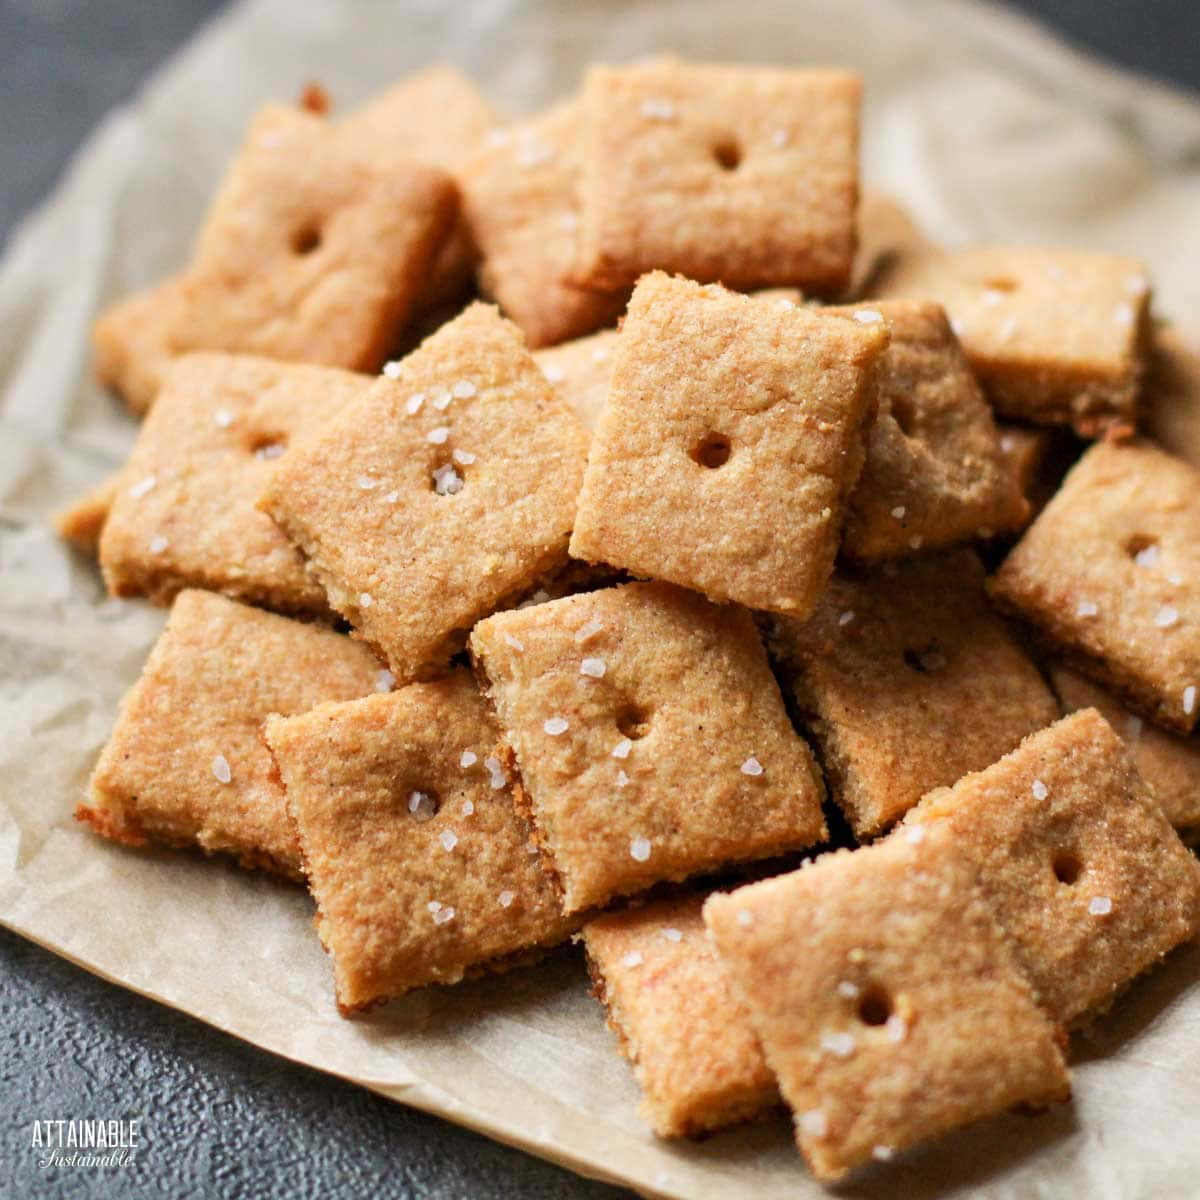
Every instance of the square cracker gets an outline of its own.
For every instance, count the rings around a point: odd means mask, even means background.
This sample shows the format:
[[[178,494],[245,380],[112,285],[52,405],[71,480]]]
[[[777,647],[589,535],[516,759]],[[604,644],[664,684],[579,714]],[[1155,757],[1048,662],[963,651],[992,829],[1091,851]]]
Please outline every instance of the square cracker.
[[[538,348],[575,338],[612,323],[623,309],[630,287],[591,289],[579,288],[569,278],[577,228],[580,124],[577,105],[569,102],[521,123],[495,130],[483,147],[457,170],[466,222],[483,258],[480,276],[484,290],[498,301],[505,314],[523,329],[531,347]]]
[[[533,356],[547,378],[567,400],[587,430],[594,431],[606,402],[612,373],[615,349],[619,336],[617,331],[605,329],[588,336],[536,351]]]
[[[380,649],[399,680],[409,680],[447,661],[474,622],[501,604],[531,589],[539,578],[564,565],[587,448],[587,433],[525,350],[520,332],[489,306],[477,304],[446,325],[352,403],[302,448],[282,458],[259,503],[303,551],[334,608],[349,620],[358,636]]]
[[[414,164],[403,170],[377,166],[341,140],[334,127],[318,116],[285,106],[268,106],[257,115],[213,202],[188,269],[149,292],[136,295],[102,312],[93,332],[99,376],[139,412],[148,408],[171,358],[187,350],[223,350],[367,371],[378,369],[426,282],[434,259],[453,224],[457,207],[453,182],[442,170]]]
[[[339,1011],[345,1016],[429,983],[456,983],[471,969],[521,951],[562,941],[576,925],[562,917],[552,882],[539,865],[495,753],[499,737],[470,673],[459,668],[443,679],[348,703],[324,704],[303,715],[268,720],[265,736],[276,761],[297,832],[309,885],[318,906],[317,931],[333,959]]]
[[[577,281],[593,287],[632,284],[645,272],[657,269],[738,288],[794,284],[820,296],[837,293],[848,284],[855,251],[858,190],[857,148],[861,82],[857,75],[843,71],[686,64],[667,59],[620,67],[593,67],[588,73],[580,101],[585,121],[585,149],[576,273]]]
[[[655,272],[639,281],[617,342],[609,395],[592,444],[571,545],[572,555],[691,587],[718,601],[732,600],[757,608],[808,615],[832,569],[849,493],[862,465],[862,429],[874,404],[875,368],[888,342],[885,328],[755,299]]]
[[[1122,738],[1143,780],[1148,784],[1165,815],[1186,843],[1200,842],[1200,738],[1194,735],[1186,738],[1161,730],[1130,712],[1116,699],[1089,680],[1057,663],[1050,670],[1051,681],[1066,713],[1088,708],[1095,708]]]
[[[1185,328],[1171,326],[1154,331],[1150,375],[1147,388],[1147,427],[1152,436],[1172,453],[1200,469],[1200,326]]]
[[[128,461],[99,543],[100,561],[111,595],[145,595],[165,605],[184,587],[204,588],[285,612],[328,614],[324,592],[305,569],[303,559],[270,518],[256,508],[257,497],[279,454],[300,443],[371,383],[371,378],[350,372],[244,356],[209,353],[185,355],[174,361]]]
[[[778,1090],[755,1033],[746,1006],[735,993],[725,969],[705,931],[701,914],[703,895],[685,895],[601,916],[584,926],[583,937],[596,993],[644,1094],[639,1111],[660,1137],[692,1136],[758,1117],[781,1103]]]
[[[1134,709],[1165,727],[1187,734],[1200,718],[1200,471],[1147,443],[1094,445],[1071,471],[1059,490],[990,580],[991,595],[1001,607],[1033,625],[1041,637],[1079,669],[1103,683]]]
[[[664,880],[676,880],[733,862],[757,859],[809,846],[825,836],[819,777],[810,752],[792,728],[750,615],[741,609],[714,606],[694,593],[659,583],[635,583],[496,614],[474,628],[469,646],[519,765],[537,833],[561,881],[566,912],[574,912]]]
[[[859,839],[877,835],[933,788],[953,783],[965,773],[985,767],[1058,716],[1056,701],[1035,667],[986,603],[981,564],[971,551],[956,551],[939,556],[910,560],[870,572],[844,570],[836,574],[807,623],[781,617],[770,623],[768,643],[803,720],[819,747],[830,790]]]
[[[160,843],[231,854],[242,864],[301,878],[299,850],[270,757],[259,738],[260,726],[270,713],[296,714],[324,701],[354,699],[385,685],[377,662],[367,649],[324,627],[305,624],[245,606],[209,592],[185,590],[176,599],[166,625],[138,680],[123,702],[116,725],[91,777],[89,799],[78,806],[76,815],[105,837],[132,845]]]
[[[410,163],[419,162],[452,171],[477,147],[487,133],[500,122],[495,112],[468,77],[450,65],[438,64],[409,75],[371,99],[338,122],[337,129],[342,140],[380,168],[406,171]],[[419,301],[422,312],[461,297],[470,285],[476,255],[466,225],[460,221],[441,249],[431,269],[431,277]]]
[[[1017,961],[1053,1019],[1065,1024],[1108,1007],[1120,987],[1196,932],[1200,913],[1200,866],[1180,841],[1137,772],[1121,740],[1095,709],[1085,709],[1028,738],[1020,747],[984,771],[964,777],[952,788],[935,791],[910,813],[896,839],[915,836],[918,826],[946,830],[959,857],[971,864],[996,919],[1008,935]]]
[[[122,487],[124,476],[120,468],[103,479],[92,488],[53,516],[53,524],[59,536],[72,544],[78,549],[94,556],[97,552],[102,531],[112,506]]]
[[[1056,1029],[1038,1008],[968,867],[957,859],[952,838],[931,835],[919,843],[896,837],[867,848],[827,855],[799,871],[708,899],[704,918],[735,986],[747,1005],[785,1099],[795,1114],[797,1141],[815,1175],[831,1181],[874,1157],[886,1160],[896,1151],[965,1124],[1026,1104],[1041,1105],[1068,1098],[1069,1080]]]
[[[979,247],[950,252],[928,249],[902,254],[874,285],[875,296],[935,299],[945,307],[972,366],[997,411],[1010,418],[1044,424],[1073,424],[1082,436],[1096,436],[1110,427],[1136,424],[1149,287],[1144,266],[1136,260],[1110,255],[1040,249]]]
[[[850,500],[842,551],[861,562],[906,556],[917,549],[936,549],[992,535],[1024,524],[1029,510],[1002,455],[992,414],[939,304],[920,301],[888,301],[823,311],[863,320],[877,314],[886,322],[891,338],[879,366],[877,415],[865,434],[865,457],[862,472]]]

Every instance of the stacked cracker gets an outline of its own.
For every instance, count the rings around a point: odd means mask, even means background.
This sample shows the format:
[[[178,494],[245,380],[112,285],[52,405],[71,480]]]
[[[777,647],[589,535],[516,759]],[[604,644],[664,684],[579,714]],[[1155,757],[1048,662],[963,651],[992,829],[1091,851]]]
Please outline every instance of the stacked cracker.
[[[892,201],[857,198],[858,80],[846,73],[652,63],[590,71],[580,94],[539,117],[500,125],[466,79],[443,67],[410,79],[346,119],[275,106],[256,119],[184,272],[102,316],[96,334],[100,374],[148,417],[128,465],[62,519],[63,534],[98,547],[109,590],[173,605],[166,629],[123,708],[78,816],[117,841],[201,847],[308,883],[343,1014],[529,957],[581,931],[597,991],[644,1090],[646,1117],[662,1137],[708,1132],[789,1105],[809,1165],[828,1180],[968,1121],[1069,1097],[1064,1030],[1098,1015],[1131,979],[1197,931],[1200,871],[1177,834],[1200,831],[1200,479],[1188,435],[1197,377],[1181,347],[1160,337],[1148,396],[1148,280],[1139,264],[1109,255],[932,247]],[[1041,511],[989,581],[983,566]],[[471,273],[497,307],[461,301]],[[723,892],[735,865],[760,881]]]

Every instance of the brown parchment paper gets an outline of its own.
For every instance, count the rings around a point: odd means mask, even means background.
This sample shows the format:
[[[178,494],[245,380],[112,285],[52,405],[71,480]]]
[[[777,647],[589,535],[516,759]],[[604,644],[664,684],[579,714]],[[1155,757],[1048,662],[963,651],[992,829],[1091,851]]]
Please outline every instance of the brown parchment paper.
[[[0,275],[0,921],[91,970],[259,1045],[574,1167],[657,1196],[791,1198],[823,1195],[804,1170],[781,1121],[678,1147],[657,1143],[635,1115],[636,1091],[571,950],[534,970],[411,997],[366,1020],[342,1021],[333,1010],[330,970],[311,927],[311,906],[300,890],[184,855],[131,852],[90,837],[70,816],[95,756],[163,618],[146,605],[105,601],[93,569],[54,541],[46,515],[121,460],[135,427],[88,378],[87,326],[98,305],[179,265],[223,164],[255,106],[319,78],[345,105],[432,59],[456,60],[511,112],[530,110],[571,89],[587,59],[619,60],[667,49],[697,57],[855,65],[869,80],[864,156],[868,180],[905,198],[935,236],[1066,244],[1139,254],[1152,265],[1160,310],[1184,321],[1200,314],[1200,102],[1090,63],[1007,12],[962,2],[668,0],[663,3],[485,0],[336,3],[331,0],[261,0],[234,7],[162,70],[133,105],[106,117],[47,202],[12,239]],[[1012,1116],[950,1138],[841,1191],[872,1197],[1195,1197],[1200,1168],[1200,950],[1187,948],[1139,985],[1075,1052],[1075,1104],[1037,1120]]]

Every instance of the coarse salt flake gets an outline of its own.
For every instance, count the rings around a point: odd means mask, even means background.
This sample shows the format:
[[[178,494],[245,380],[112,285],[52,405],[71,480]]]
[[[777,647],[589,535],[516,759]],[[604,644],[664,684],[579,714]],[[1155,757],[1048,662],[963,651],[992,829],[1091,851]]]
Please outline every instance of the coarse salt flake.
[[[161,535],[156,535],[150,542],[148,548],[150,552],[156,554],[161,553],[166,550],[169,544],[168,539]]]
[[[365,474],[358,476],[356,482],[359,489],[364,490],[371,490],[377,487],[379,481],[373,477]]]
[[[853,999],[857,998],[860,992],[860,987],[851,981],[844,980],[839,982],[836,989],[839,995],[847,999]]]
[[[213,774],[218,781],[223,784],[227,784],[231,782],[232,775],[230,765],[223,754],[218,754],[212,759],[211,768]]]
[[[574,640],[578,644],[585,642],[602,630],[603,626],[599,621],[594,620],[590,620],[577,630],[574,636]]]
[[[1032,784],[1031,791],[1034,798],[1040,801],[1046,799],[1048,795],[1048,789],[1044,782],[1040,779],[1035,779]]]
[[[856,1047],[856,1041],[852,1034],[845,1032],[835,1032],[823,1036],[821,1040],[821,1048],[826,1052],[838,1057],[849,1057],[854,1051]]]
[[[418,392],[411,395],[406,402],[405,406],[406,412],[410,415],[415,415],[421,408],[425,400],[425,396],[423,392]]]
[[[433,444],[444,444],[447,440],[450,432],[448,426],[439,426],[430,431],[427,435],[427,441]]]
[[[382,369],[383,376],[393,380],[399,378],[401,371],[401,363],[397,360],[393,360],[385,363]]]
[[[890,1161],[894,1156],[895,1151],[892,1147],[884,1144],[879,1144],[874,1147],[872,1151],[872,1157],[878,1161]]]
[[[1096,916],[1108,915],[1112,910],[1112,899],[1106,896],[1098,896],[1092,898],[1089,903],[1088,908],[1089,914]]]
[[[461,465],[472,465],[476,460],[477,456],[472,452],[465,451],[460,449],[455,449],[452,454],[453,460]]]
[[[843,627],[852,622],[855,618],[855,613],[849,609],[841,613],[838,619],[839,626]]]
[[[812,1109],[801,1114],[799,1118],[799,1125],[801,1130],[805,1135],[816,1138],[823,1138],[828,1133],[828,1123],[825,1113],[819,1109]]]
[[[454,850],[458,843],[458,837],[451,829],[443,829],[439,834],[439,840],[446,852],[450,852]]]
[[[378,693],[385,693],[389,692],[393,689],[395,682],[395,678],[392,672],[387,669],[380,669],[376,674],[375,691]]]
[[[683,936],[682,931],[674,927],[666,927],[661,932],[662,936],[668,941],[674,943],[678,943],[682,941]]]
[[[477,394],[477,386],[469,380],[462,379],[456,382],[452,388],[452,393],[455,398],[460,399],[469,399],[473,397]]]
[[[631,782],[629,777],[625,771],[622,769],[618,771],[616,781],[618,788],[625,788]]]
[[[433,918],[435,924],[439,925],[443,925],[453,920],[456,914],[456,910],[451,906],[444,906],[438,911],[434,913]]]
[[[643,955],[639,952],[635,950],[623,955],[622,964],[627,968],[635,968],[641,965],[644,961]]]
[[[1135,296],[1139,296],[1148,291],[1149,285],[1148,281],[1144,276],[1135,274],[1126,277],[1124,284],[1126,292]]]
[[[407,807],[410,813],[419,821],[424,822],[436,815],[436,806],[431,796],[426,792],[415,790],[409,794]]]
[[[364,609],[370,607],[373,603],[373,597],[368,593],[364,592],[359,595],[359,606]]]
[[[552,363],[543,364],[543,374],[548,381],[554,384],[562,383],[565,378],[565,372],[559,365]]]
[[[856,311],[853,315],[854,320],[859,323],[867,325],[882,323],[884,318],[881,313],[873,309],[861,309]]]
[[[601,678],[605,675],[606,669],[606,664],[603,659],[595,657],[587,657],[582,660],[580,666],[580,674],[594,678]]]
[[[1114,322],[1120,326],[1127,327],[1133,325],[1136,317],[1135,311],[1132,305],[1126,303],[1122,303],[1117,305],[1114,310],[1113,317]]]
[[[915,845],[924,841],[927,833],[925,827],[921,825],[912,825],[906,829],[905,835],[908,842]]]
[[[627,737],[621,739],[614,747],[612,751],[612,756],[621,759],[627,758],[632,748],[632,741]]]
[[[525,648],[523,642],[514,635],[505,633],[502,639],[507,645],[519,652],[523,652]]]
[[[465,799],[461,808],[461,811],[464,816],[470,816],[474,814],[475,808],[473,800],[469,798]]]
[[[543,729],[546,734],[553,736],[558,736],[567,731],[569,724],[567,720],[561,716],[555,716],[546,720],[543,724]]]
[[[427,910],[431,913],[436,913],[443,908],[443,904],[440,901],[432,900],[427,903]]]
[[[648,98],[641,104],[641,113],[645,118],[653,120],[672,121],[676,115],[675,107],[669,100],[660,98]]]
[[[255,452],[256,459],[263,461],[269,461],[277,459],[285,453],[285,447],[280,443],[277,442],[264,445],[258,448]]]
[[[468,749],[461,752],[459,763],[460,767],[464,768],[468,768],[473,765],[478,761],[477,754],[473,751]]]
[[[1154,568],[1159,564],[1161,557],[1161,550],[1157,543],[1151,543],[1138,551],[1133,558],[1138,567]]]
[[[400,495],[399,490],[392,490],[386,494],[384,498],[387,503],[392,504],[397,503]]]
[[[784,128],[778,128],[773,131],[771,136],[772,144],[777,148],[782,148],[788,144],[789,138],[789,132]]]
[[[1080,600],[1076,610],[1076,615],[1084,618],[1096,616],[1099,611],[1098,606],[1091,600]]]
[[[434,490],[437,495],[454,495],[460,492],[465,483],[452,464],[443,464],[432,472],[434,483]]]
[[[556,152],[553,146],[543,142],[539,142],[530,139],[522,142],[517,151],[516,158],[517,164],[524,168],[529,169],[549,163],[555,158]]]
[[[498,896],[498,901],[501,907],[506,908],[511,906],[515,898],[515,893],[509,889],[505,889],[500,892]]]
[[[128,489],[129,496],[134,499],[139,499],[143,497],[156,486],[157,480],[156,476],[152,474],[147,476]]]
[[[904,519],[907,511],[906,506],[900,505],[893,508],[891,512],[892,517],[898,520]]]
[[[989,307],[993,307],[1002,303],[1005,297],[1005,293],[999,289],[989,288],[984,291],[982,298],[982,302]]]
[[[1168,628],[1176,624],[1179,619],[1179,613],[1177,609],[1169,605],[1165,605],[1159,609],[1155,617],[1155,625],[1159,628]]]
[[[884,1027],[887,1037],[893,1042],[899,1043],[904,1040],[908,1032],[908,1023],[901,1017],[894,1014],[887,1019]]]
[[[961,319],[957,319],[952,317],[949,321],[951,329],[957,338],[961,339],[964,335],[966,331],[966,324]]]
[[[740,769],[741,773],[748,776],[755,777],[762,775],[764,770],[763,766],[755,756],[751,755],[742,763]]]
[[[1182,697],[1182,705],[1184,714],[1190,716],[1195,712],[1197,700],[1197,688],[1193,685],[1189,685],[1184,690]]]
[[[643,836],[637,836],[632,841],[630,845],[630,855],[635,861],[642,862],[647,862],[651,855],[652,847],[651,841]]]
[[[493,790],[499,790],[505,787],[508,781],[498,758],[490,757],[484,760],[484,767],[488,770],[490,777],[490,785]]]
[[[215,424],[220,428],[227,428],[234,422],[234,414],[223,408],[216,411],[213,418]]]

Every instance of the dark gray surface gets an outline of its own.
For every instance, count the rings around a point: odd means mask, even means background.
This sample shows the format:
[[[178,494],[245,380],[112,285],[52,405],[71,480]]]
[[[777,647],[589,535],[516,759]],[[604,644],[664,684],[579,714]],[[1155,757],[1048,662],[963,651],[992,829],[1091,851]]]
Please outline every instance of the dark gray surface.
[[[193,1194],[269,1197],[380,1195],[417,1198],[500,1198],[588,1200],[632,1195],[589,1182],[465,1131],[273,1057],[102,981],[0,930],[0,1022],[6,1050],[0,1075],[0,1196],[139,1197]],[[132,94],[149,70],[221,5],[210,0],[0,0],[0,71],[5,93],[0,191],[0,237],[47,191],[65,161],[104,111]],[[1195,0],[1016,0],[1014,7],[1046,17],[1077,43],[1129,66],[1200,90],[1200,4]],[[29,1140],[33,1120],[99,1115],[142,1118],[147,1142],[136,1167],[106,1176],[96,1171],[42,1173]]]

